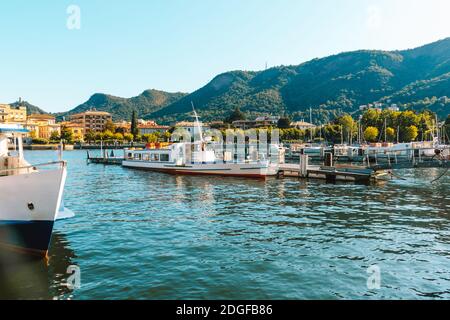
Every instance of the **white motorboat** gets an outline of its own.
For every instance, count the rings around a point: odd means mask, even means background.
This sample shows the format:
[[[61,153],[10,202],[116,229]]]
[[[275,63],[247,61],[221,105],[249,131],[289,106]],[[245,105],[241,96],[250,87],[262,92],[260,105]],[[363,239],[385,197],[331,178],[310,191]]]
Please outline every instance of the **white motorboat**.
[[[47,254],[52,234],[54,224],[58,214],[62,209],[61,205],[67,172],[66,163],[62,161],[37,165],[30,165],[24,158],[22,143],[22,135],[27,131],[18,125],[0,124],[0,246],[11,250],[43,256]]]
[[[223,151],[223,143],[216,143],[203,137],[202,130],[194,109],[198,131],[201,138],[197,141],[191,142],[183,142],[175,143],[164,149],[154,149],[136,150],[126,149],[122,164],[124,167],[155,171],[174,174],[193,175],[211,175],[260,178],[277,175],[279,168],[279,164],[284,162],[284,149],[277,144],[251,145],[240,145],[234,144],[225,147]]]

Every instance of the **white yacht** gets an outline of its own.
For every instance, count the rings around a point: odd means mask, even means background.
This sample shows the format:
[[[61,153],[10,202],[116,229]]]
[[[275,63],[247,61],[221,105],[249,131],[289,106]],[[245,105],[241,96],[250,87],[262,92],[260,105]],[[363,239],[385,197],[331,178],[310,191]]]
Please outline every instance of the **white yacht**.
[[[51,238],[54,224],[59,212],[62,211],[62,200],[67,171],[65,162],[61,161],[39,165],[30,165],[24,158],[22,142],[22,135],[28,131],[18,125],[0,124],[0,247],[23,253],[28,253],[40,256],[46,256]]]
[[[251,146],[239,146],[234,144],[223,150],[223,145],[209,141],[203,137],[202,129],[194,109],[196,120],[196,125],[201,138],[197,141],[175,143],[164,149],[154,149],[136,150],[126,149],[122,165],[126,167],[174,174],[193,175],[212,175],[257,178],[262,178],[277,175],[279,168],[279,164],[284,162],[284,149],[277,144],[259,146],[255,145]]]

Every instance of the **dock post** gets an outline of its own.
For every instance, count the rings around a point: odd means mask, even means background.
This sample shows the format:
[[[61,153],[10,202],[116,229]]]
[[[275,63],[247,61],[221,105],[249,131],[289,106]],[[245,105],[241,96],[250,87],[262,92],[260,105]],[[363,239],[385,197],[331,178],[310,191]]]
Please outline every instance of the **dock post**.
[[[328,167],[332,167],[333,165],[333,154],[328,152],[329,153],[325,153],[325,166]]]
[[[307,155],[304,154],[300,155],[300,169],[299,176],[302,177],[307,177],[308,171],[309,160],[309,156]]]

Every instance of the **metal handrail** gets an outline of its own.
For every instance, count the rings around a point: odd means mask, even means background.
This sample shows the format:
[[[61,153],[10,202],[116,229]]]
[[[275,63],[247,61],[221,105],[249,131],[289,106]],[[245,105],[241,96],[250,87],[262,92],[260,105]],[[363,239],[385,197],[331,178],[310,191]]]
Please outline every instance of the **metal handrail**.
[[[53,162],[45,163],[33,165],[28,166],[11,168],[5,169],[1,169],[0,172],[7,172],[15,170],[34,169],[35,171],[37,167],[43,167],[50,166],[58,164],[62,165],[62,167],[64,167],[68,164],[67,163],[66,161],[57,161]]]

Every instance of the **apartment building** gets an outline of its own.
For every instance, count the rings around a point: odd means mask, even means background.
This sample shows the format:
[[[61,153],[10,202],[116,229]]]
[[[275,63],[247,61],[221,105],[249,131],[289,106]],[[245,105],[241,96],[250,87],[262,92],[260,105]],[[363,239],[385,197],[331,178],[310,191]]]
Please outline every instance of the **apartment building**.
[[[27,118],[27,112],[26,107],[22,106],[16,107],[14,107],[8,104],[0,104],[0,123],[26,124]]]
[[[25,126],[30,132],[30,136],[38,138],[50,139],[55,132],[59,137],[61,133],[61,124],[56,124],[56,120],[54,116],[49,115],[45,114],[33,114],[28,116],[26,122]]]
[[[70,116],[70,122],[73,123],[79,124],[83,126],[85,132],[89,130],[95,132],[101,132],[105,130],[105,126],[108,121],[112,121],[112,117],[110,113],[92,110],[81,113],[75,114]]]

